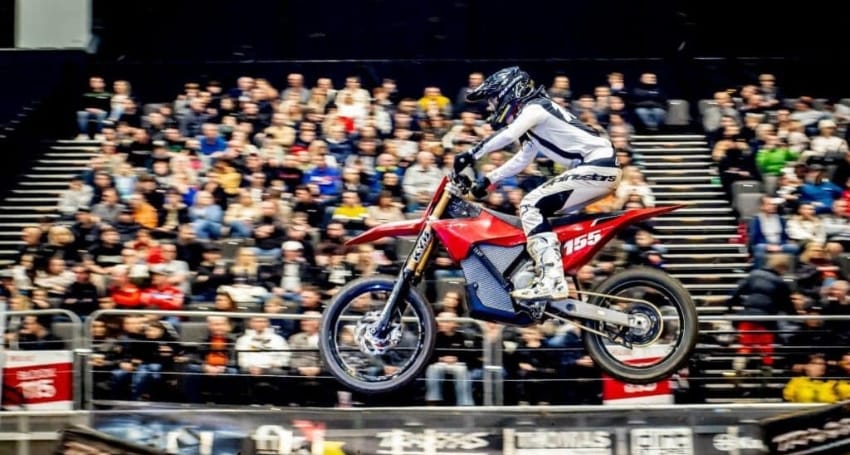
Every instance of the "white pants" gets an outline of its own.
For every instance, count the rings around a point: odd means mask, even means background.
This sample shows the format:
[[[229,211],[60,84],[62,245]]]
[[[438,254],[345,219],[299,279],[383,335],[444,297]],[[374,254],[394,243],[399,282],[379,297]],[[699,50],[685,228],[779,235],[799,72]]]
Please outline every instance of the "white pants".
[[[567,213],[577,210],[594,201],[603,198],[615,190],[619,183],[622,172],[613,159],[595,161],[575,167],[544,183],[526,195],[520,203],[520,218],[527,237],[537,234],[551,231],[551,227],[546,218],[559,211]]]

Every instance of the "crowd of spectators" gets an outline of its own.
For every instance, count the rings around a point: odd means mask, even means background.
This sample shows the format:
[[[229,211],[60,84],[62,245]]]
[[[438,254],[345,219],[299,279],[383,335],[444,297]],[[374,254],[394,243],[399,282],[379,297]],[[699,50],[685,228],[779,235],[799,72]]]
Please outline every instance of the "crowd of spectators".
[[[719,180],[743,227],[741,236],[752,258],[752,270],[727,303],[735,312],[746,315],[850,315],[850,302],[847,297],[850,244],[850,216],[847,212],[850,159],[847,141],[850,107],[833,100],[804,96],[794,99],[784,99],[773,74],[761,74],[757,84],[745,85],[737,91],[718,91],[704,109],[703,123]],[[835,401],[847,393],[834,391],[828,396],[819,389],[822,376],[847,377],[844,358],[850,338],[845,322],[830,322],[815,319],[800,323],[738,322],[739,354],[754,354],[763,375],[771,375],[775,369],[786,371],[791,378],[783,398],[792,401]],[[742,357],[734,368],[741,371],[748,366]],[[824,365],[841,367],[827,370]]]
[[[437,87],[424,87],[420,96],[410,97],[389,78],[367,91],[356,76],[347,77],[339,89],[329,77],[319,77],[311,87],[302,74],[292,73],[280,89],[266,79],[242,76],[232,86],[220,81],[188,82],[172,101],[145,103],[135,97],[129,81],[113,81],[111,93],[102,77],[91,76],[77,116],[81,141],[95,141],[99,150],[83,173],[71,179],[56,208],[57,217],[45,217],[40,224],[23,227],[21,251],[15,264],[3,272],[1,293],[15,310],[58,308],[69,310],[84,319],[99,309],[209,310],[202,343],[182,342],[189,318],[163,315],[104,317],[94,322],[96,391],[98,398],[218,400],[234,399],[234,386],[250,380],[254,394],[238,397],[251,402],[324,403],[335,399],[324,392],[326,375],[317,352],[318,321],[220,317],[214,313],[250,311],[317,316],[342,285],[357,277],[398,271],[401,245],[391,238],[356,247],[344,246],[345,239],[375,225],[418,215],[451,167],[453,157],[493,133],[485,121],[486,104],[465,101],[465,94],[483,81],[483,73],[472,73],[453,101]],[[620,73],[613,73],[590,94],[574,95],[567,76],[555,76],[547,93],[614,144],[626,177],[619,191],[587,208],[590,213],[654,205],[654,197],[635,162],[629,142],[634,131],[663,128],[666,100],[654,74],[645,73],[631,90]],[[581,349],[575,326],[506,330],[505,341],[516,354],[506,361],[505,377],[541,381],[567,377],[566,373],[599,376]],[[447,335],[426,374],[427,402],[442,401],[442,380],[447,374],[462,383],[454,395],[461,405],[473,399],[470,384],[481,378],[479,351],[487,331],[447,323],[439,331]],[[599,262],[580,270],[581,283],[592,284],[620,266],[640,263],[662,268],[664,250],[654,239],[651,225],[630,229],[602,255]],[[513,215],[523,194],[562,169],[541,156],[521,173],[494,186],[483,205]],[[64,344],[51,333],[51,325],[63,320],[62,316],[42,316],[9,320],[6,345],[18,349],[46,349]],[[461,273],[444,252],[437,252],[427,273],[428,295],[444,316],[464,315],[464,305],[442,305],[453,296],[437,293],[435,279],[457,277]],[[518,387],[517,402],[594,402],[600,393],[542,394],[536,388]],[[482,171],[503,164],[513,154],[511,148],[482,159]],[[464,355],[450,349],[465,345]]]

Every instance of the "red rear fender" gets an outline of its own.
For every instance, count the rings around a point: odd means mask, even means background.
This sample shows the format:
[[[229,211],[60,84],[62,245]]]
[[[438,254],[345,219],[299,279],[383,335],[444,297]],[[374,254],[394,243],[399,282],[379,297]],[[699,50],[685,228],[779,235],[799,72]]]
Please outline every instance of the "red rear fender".
[[[406,220],[386,223],[374,227],[352,238],[346,242],[346,245],[354,245],[373,242],[379,239],[390,237],[411,236],[415,236],[419,234],[425,223],[425,218]]]

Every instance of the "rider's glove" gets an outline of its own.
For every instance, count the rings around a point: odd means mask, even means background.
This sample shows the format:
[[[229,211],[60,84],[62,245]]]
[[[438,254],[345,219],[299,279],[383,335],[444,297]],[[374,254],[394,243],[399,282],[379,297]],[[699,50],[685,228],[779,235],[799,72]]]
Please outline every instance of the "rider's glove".
[[[484,177],[477,180],[473,186],[471,187],[470,192],[474,198],[478,199],[482,199],[487,196],[488,192],[491,182],[488,177]]]
[[[455,156],[453,166],[455,174],[459,174],[464,171],[468,167],[474,166],[475,160],[474,154],[470,151],[465,151]]]

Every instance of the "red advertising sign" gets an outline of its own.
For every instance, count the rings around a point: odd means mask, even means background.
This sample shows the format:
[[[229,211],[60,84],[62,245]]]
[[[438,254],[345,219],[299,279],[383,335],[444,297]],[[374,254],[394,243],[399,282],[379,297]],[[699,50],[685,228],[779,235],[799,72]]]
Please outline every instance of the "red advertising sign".
[[[5,363],[3,369],[3,384],[6,389],[15,393],[5,394],[3,408],[8,409],[17,407],[29,410],[72,410],[73,364],[72,351],[6,351],[5,353]]]

